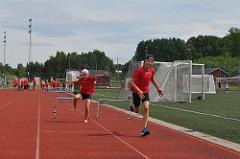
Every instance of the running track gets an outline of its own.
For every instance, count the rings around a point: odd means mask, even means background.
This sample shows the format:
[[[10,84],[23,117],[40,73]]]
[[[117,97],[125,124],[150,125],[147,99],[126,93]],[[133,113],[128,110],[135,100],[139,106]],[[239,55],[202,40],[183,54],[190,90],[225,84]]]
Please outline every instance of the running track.
[[[58,103],[58,118],[54,120],[51,113],[51,103],[46,93],[39,90],[35,91],[26,91],[0,90],[0,159],[140,159],[144,158],[169,159],[240,159],[240,152],[233,151],[229,149],[183,134],[162,126],[152,123],[148,124],[151,131],[151,135],[145,138],[139,137],[139,133],[142,123],[140,119],[134,118],[131,120],[127,120],[127,115],[112,109],[103,107],[101,109],[101,115],[99,120],[95,120],[96,107],[95,103],[91,105],[91,112],[92,118],[88,124],[83,124],[83,109],[81,101],[78,106],[78,110],[74,112],[69,112],[70,104],[63,102]]]

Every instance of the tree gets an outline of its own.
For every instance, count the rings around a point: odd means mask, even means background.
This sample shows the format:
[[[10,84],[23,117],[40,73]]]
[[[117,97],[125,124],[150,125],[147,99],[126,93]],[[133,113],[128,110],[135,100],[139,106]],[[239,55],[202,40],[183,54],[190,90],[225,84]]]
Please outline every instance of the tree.
[[[21,63],[17,65],[17,69],[15,71],[15,75],[19,77],[24,77],[26,74],[26,68],[21,64],[23,63]]]
[[[38,76],[39,77],[43,77],[42,68],[43,68],[43,64],[42,64],[38,62],[32,63],[34,62],[30,62],[28,65],[28,70],[26,71],[29,71],[30,75],[29,73],[29,77],[32,81],[33,77]]]
[[[229,30],[229,34],[224,37],[223,40],[224,45],[227,49],[226,50],[229,54],[233,56],[238,56],[239,58],[240,54],[240,29],[236,28],[230,28]]]
[[[210,57],[200,58],[194,61],[196,63],[201,63],[205,64],[205,67],[216,68],[220,68],[226,71],[229,76],[235,76],[239,74],[240,66],[240,57],[233,57],[229,55],[222,55],[220,56],[214,57]]]
[[[185,44],[184,40],[182,40],[177,38],[173,38],[165,39],[167,38],[164,38],[160,39],[156,39],[144,41],[141,41],[137,46],[135,54],[132,59],[133,60],[139,61],[144,60],[146,54],[151,54],[153,55],[155,60],[158,61],[170,61],[186,59],[187,53],[187,48]]]
[[[204,57],[209,56],[218,56],[223,54],[223,52],[220,43],[221,45],[221,38],[214,36],[203,36],[201,35],[197,37],[192,37],[186,41],[187,45],[190,51],[190,54],[191,58],[189,59],[195,60],[195,59]]]
[[[95,50],[91,52],[78,54],[77,52],[67,53],[67,54],[63,52],[58,52],[57,51],[56,56],[50,56],[50,57],[44,64],[46,78],[50,78],[51,76],[54,78],[64,78],[66,70],[70,68],[71,69],[75,69],[80,70],[85,68],[90,70],[93,69],[104,70],[108,70],[113,73],[115,72],[113,61],[105,55],[105,53],[98,50]]]

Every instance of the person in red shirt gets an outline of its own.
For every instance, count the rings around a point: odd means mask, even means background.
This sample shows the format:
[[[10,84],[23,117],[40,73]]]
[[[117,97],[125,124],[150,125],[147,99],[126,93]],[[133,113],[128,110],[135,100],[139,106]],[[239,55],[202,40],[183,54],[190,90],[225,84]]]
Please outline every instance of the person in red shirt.
[[[40,82],[40,86],[42,90],[44,90],[45,84],[45,83],[42,79]]]
[[[17,80],[17,90],[21,90],[21,82],[20,84],[21,81],[19,77]]]
[[[143,66],[138,68],[133,72],[132,77],[131,83],[132,89],[131,87],[133,99],[133,105],[131,106],[132,112],[133,110],[136,114],[137,113],[139,112],[139,108],[141,101],[142,101],[144,109],[143,120],[143,128],[141,132],[141,136],[145,136],[150,134],[150,132],[148,128],[147,127],[149,115],[149,106],[150,108],[149,101],[150,101],[149,96],[149,91],[150,93],[149,86],[151,81],[157,90],[159,95],[161,96],[164,94],[163,93],[159,86],[154,78],[154,75],[155,71],[153,67],[154,58],[150,55],[146,55]]]
[[[23,83],[24,85],[24,90],[28,90],[29,89],[28,85],[29,87],[29,81],[26,79],[25,78]]]
[[[45,82],[45,90],[47,90],[48,92],[49,83],[47,79]]]
[[[56,81],[56,87],[60,87],[60,82],[58,81]]]
[[[87,123],[88,123],[89,117],[89,111],[90,107],[91,97],[94,93],[94,87],[96,79],[95,77],[91,76],[89,76],[89,71],[87,69],[83,69],[80,76],[79,80],[72,82],[75,84],[76,84],[80,85],[81,89],[80,90],[80,94],[75,95],[74,98],[74,106],[72,110],[75,110],[76,108],[77,103],[80,98],[85,101],[85,111],[84,122]]]
[[[34,76],[33,78],[33,82],[32,80],[33,84],[33,90],[35,90],[36,84],[36,80]]]
[[[51,83],[52,88],[55,88],[56,86],[56,84],[54,80],[52,80]]]
[[[20,90],[24,90],[24,79],[21,79],[20,82]]]
[[[12,82],[13,87],[16,88],[17,86],[17,79],[13,79]]]

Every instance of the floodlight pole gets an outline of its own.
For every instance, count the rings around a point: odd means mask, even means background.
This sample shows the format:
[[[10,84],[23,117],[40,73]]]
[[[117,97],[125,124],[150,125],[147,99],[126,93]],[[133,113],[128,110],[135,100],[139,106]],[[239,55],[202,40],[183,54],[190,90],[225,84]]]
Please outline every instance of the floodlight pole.
[[[192,85],[192,61],[191,60],[187,60],[189,61],[189,82],[188,80],[189,84],[189,91],[188,89],[189,93],[189,99],[188,101],[191,105],[192,91],[192,87],[191,89]]]
[[[145,55],[147,55],[149,53],[148,46],[146,46],[145,49]]]
[[[71,66],[71,58],[70,60],[71,56],[69,53],[68,62],[69,70],[70,72]]]
[[[117,86],[119,86],[119,70],[118,57],[117,60]]]
[[[6,59],[6,31],[4,31],[4,41],[3,39],[4,47],[4,53],[3,66],[3,71],[2,75],[4,79],[4,86],[7,86],[5,85],[6,83],[5,71]]]
[[[30,18],[29,21],[29,26],[28,24],[29,29],[28,34],[29,32],[29,48],[28,61],[28,65],[31,61],[31,57],[32,47],[32,39],[31,35],[32,31],[32,18]]]
[[[29,32],[29,46],[28,61],[27,70],[28,68],[27,72],[28,70],[27,75],[30,81],[30,72],[29,67],[31,60],[32,45],[32,39],[31,35],[32,31],[32,18],[30,18],[29,21],[29,26],[28,24],[29,29],[28,34]]]
[[[4,30],[3,42],[4,46],[3,44],[3,54],[4,52],[3,59],[3,66],[7,65],[6,64],[6,45],[7,39],[6,41],[7,36],[7,32],[5,31]]]
[[[98,70],[97,58],[95,56],[95,70]]]
[[[4,31],[4,42],[3,40],[4,46],[4,57],[3,66],[5,66],[6,62],[6,31]]]
[[[239,79],[240,77],[240,60],[239,60],[238,73]]]
[[[204,63],[201,67],[202,79],[202,100],[205,100],[205,83],[204,85],[205,79],[205,75],[204,77],[205,73],[205,67]]]

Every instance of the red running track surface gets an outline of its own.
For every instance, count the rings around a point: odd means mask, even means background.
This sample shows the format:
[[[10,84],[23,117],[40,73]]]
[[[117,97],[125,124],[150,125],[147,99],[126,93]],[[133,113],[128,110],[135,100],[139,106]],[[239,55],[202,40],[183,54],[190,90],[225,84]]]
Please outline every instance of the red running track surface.
[[[61,101],[57,103],[58,111],[57,119],[52,119],[52,100],[49,100],[48,93],[39,90],[33,91],[0,90],[0,159],[139,159],[143,158],[182,159],[240,159],[240,153],[202,140],[197,138],[186,135],[157,124],[149,123],[149,127],[151,131],[151,135],[147,137],[140,137],[140,133],[142,122],[140,118],[135,118],[127,120],[128,115],[109,108],[101,107],[101,114],[99,120],[95,120],[96,108],[96,104],[91,104],[91,118],[88,124],[83,123],[83,102],[79,102],[77,111],[71,112],[69,111],[71,103]]]

